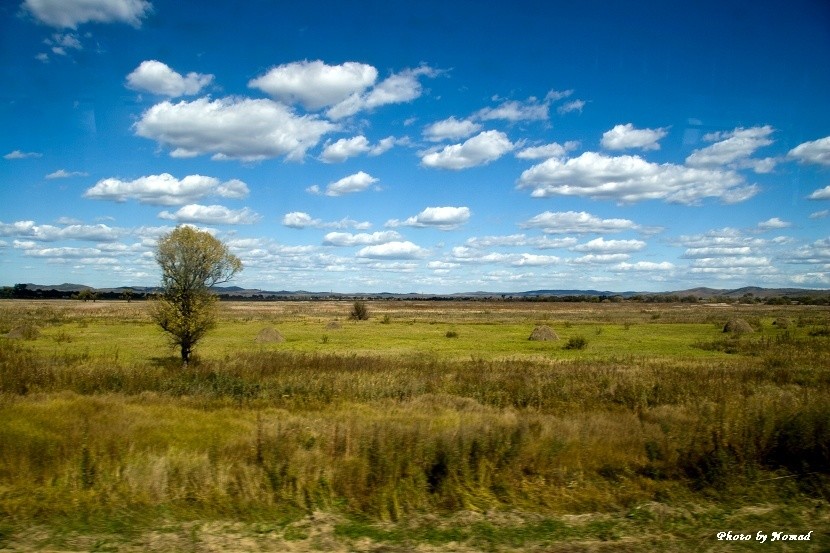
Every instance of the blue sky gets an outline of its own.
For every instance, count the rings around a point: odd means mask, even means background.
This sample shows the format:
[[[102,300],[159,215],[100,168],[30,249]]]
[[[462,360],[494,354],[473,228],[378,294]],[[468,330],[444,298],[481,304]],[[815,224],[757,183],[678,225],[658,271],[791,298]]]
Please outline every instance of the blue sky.
[[[160,277],[152,253],[158,237],[181,223],[205,228],[227,243],[246,265],[234,284],[246,287],[351,292],[412,292],[515,291],[550,288],[662,291],[704,286],[830,287],[830,6],[824,0],[785,2],[494,2],[331,2],[112,0],[24,0],[0,6],[0,126],[0,284],[77,282],[99,287],[158,284]]]

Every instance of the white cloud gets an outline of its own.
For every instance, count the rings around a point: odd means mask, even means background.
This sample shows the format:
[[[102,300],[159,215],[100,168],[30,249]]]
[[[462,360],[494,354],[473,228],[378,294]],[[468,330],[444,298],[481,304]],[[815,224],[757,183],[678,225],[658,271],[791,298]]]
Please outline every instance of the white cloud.
[[[64,34],[58,33],[54,33],[51,38],[44,40],[44,43],[51,46],[51,51],[55,54],[63,56],[68,56],[67,49],[82,50],[83,47],[77,35],[73,33],[68,33]],[[48,58],[48,55],[42,54]]]
[[[602,147],[609,150],[615,150],[632,149],[636,148],[644,150],[656,150],[660,149],[659,141],[668,134],[667,128],[647,129],[636,129],[631,122],[623,125],[619,124],[603,134],[601,142]]]
[[[815,200],[830,200],[830,186],[820,189],[816,190],[808,196],[808,199]]]
[[[322,224],[322,220],[312,218],[308,213],[302,212],[291,212],[286,214],[285,214],[282,220],[282,224],[290,228],[302,229],[308,227],[317,227]]]
[[[134,71],[127,76],[127,87],[134,90],[150,92],[150,93],[172,97],[197,94],[212,82],[214,76],[209,74],[202,74],[191,72],[184,76],[178,73],[165,64],[156,60],[148,60],[142,62]]]
[[[378,179],[360,170],[359,172],[348,176],[331,183],[327,186],[325,195],[335,197],[350,193],[360,192],[367,189],[370,185],[378,181]]]
[[[174,213],[163,211],[157,216],[162,219],[172,220],[182,223],[205,224],[221,224],[228,225],[251,224],[255,223],[260,220],[260,216],[248,208],[244,208],[239,210],[232,210],[226,207],[219,205],[209,205],[189,204],[182,207]]]
[[[826,238],[817,240],[810,244],[801,247],[792,252],[785,258],[788,263],[803,264],[816,264],[825,265],[825,269],[830,269],[830,238]]]
[[[456,228],[465,223],[469,220],[471,213],[468,207],[427,207],[423,211],[416,215],[408,218],[402,222],[395,219],[391,220],[386,223],[387,227],[407,226],[418,227],[431,227],[443,230],[451,230]]]
[[[758,228],[761,230],[769,230],[786,228],[792,226],[792,223],[784,221],[777,217],[774,217],[762,222],[758,223]]]
[[[140,26],[141,20],[151,12],[152,8],[151,3],[145,0],[24,0],[22,7],[42,23],[57,28],[70,28],[75,29],[80,24],[89,22],[106,23],[117,22],[126,23],[135,27]]]
[[[347,62],[340,65],[328,65],[319,60],[288,63],[272,68],[265,74],[252,80],[247,84],[251,87],[259,89],[277,99],[287,103],[300,103],[307,109],[316,110],[342,102],[354,94],[359,94],[375,83],[378,75],[377,69],[370,65],[354,62]]]
[[[675,265],[669,262],[654,262],[638,261],[640,262],[631,263],[623,262],[614,267],[615,270],[622,271],[646,272],[659,271],[671,271],[675,269]]]
[[[532,97],[523,102],[517,101],[505,101],[495,108],[483,108],[476,113],[476,118],[486,121],[489,120],[505,120],[513,122],[522,121],[544,120],[548,119],[549,113],[549,102],[540,102],[536,97]]]
[[[574,246],[571,250],[581,252],[618,253],[638,251],[646,247],[646,242],[639,240],[609,240],[599,237],[586,243]]]
[[[788,151],[788,157],[795,159],[803,163],[810,163],[822,165],[830,165],[830,136],[816,140],[803,143]]]
[[[578,157],[569,159],[565,162],[555,158],[549,159],[524,171],[517,186],[521,189],[531,188],[533,197],[568,196],[583,196],[595,199],[608,199],[625,202],[660,199],[672,203],[691,205],[706,197],[716,197],[727,203],[734,203],[748,199],[757,193],[757,186],[746,184],[742,177],[733,171],[690,168],[667,163],[663,164],[650,163],[637,156],[626,155],[611,157],[593,152],[586,152]]]
[[[326,146],[321,155],[321,160],[327,163],[342,162],[349,158],[370,151],[369,140],[364,136],[360,135],[349,139],[340,139],[333,143]]]
[[[88,173],[84,172],[76,171],[70,172],[63,169],[60,169],[56,171],[45,176],[45,178],[50,180],[55,179],[76,177],[81,176],[88,176]]]
[[[626,254],[617,253],[619,254],[589,254],[576,258],[567,260],[569,263],[581,265],[584,264],[590,265],[618,263],[627,260],[630,256]]]
[[[421,164],[426,167],[457,170],[468,168],[489,163],[497,159],[514,148],[514,146],[503,132],[490,130],[481,133],[460,144],[449,145],[438,151],[426,153],[422,156]]]
[[[83,194],[86,198],[123,202],[133,199],[145,204],[158,205],[182,205],[209,196],[217,196],[234,199],[240,199],[248,196],[248,187],[244,182],[234,179],[223,183],[216,178],[199,175],[189,175],[180,180],[167,173],[142,177],[131,181],[125,181],[115,178],[102,179]]]
[[[561,258],[555,256],[531,254],[527,253],[518,254],[518,257],[510,262],[511,265],[516,266],[543,266],[556,265],[561,263]]]
[[[368,154],[372,156],[377,156],[389,150],[398,142],[396,138],[392,136],[380,140],[376,145],[372,146],[367,138],[363,134],[349,139],[344,138],[332,143],[326,145],[320,157],[323,162],[328,163],[342,162],[349,158],[362,154]]]
[[[702,247],[696,247],[688,248],[683,255],[684,258],[692,259],[699,258],[724,257],[735,256],[744,256],[752,253],[752,248],[749,246],[704,246]],[[718,243],[716,240],[714,243]]]
[[[514,234],[512,235],[494,236],[474,237],[468,238],[465,243],[468,246],[476,248],[503,247],[516,247],[528,245],[529,240],[527,236],[523,234]]]
[[[811,219],[819,219],[828,217],[829,214],[830,216],[830,210],[819,210],[821,211],[814,212],[809,215],[810,220]]]
[[[415,259],[424,257],[428,251],[409,241],[393,241],[382,244],[366,246],[357,252],[356,256],[360,258],[381,259]]]
[[[43,153],[33,152],[24,152],[20,150],[15,150],[4,155],[4,159],[11,160],[23,159],[34,158],[38,158],[42,157]]]
[[[620,232],[640,229],[639,225],[627,219],[602,219],[586,212],[576,212],[572,211],[562,212],[554,212],[546,211],[533,217],[520,225],[525,228],[539,228],[547,234],[566,234],[603,233]]]
[[[567,156],[567,152],[571,151],[579,147],[579,141],[569,141],[562,145],[556,142],[548,144],[525,148],[517,153],[516,157],[520,159],[529,159],[531,160],[556,158],[561,159]]]
[[[394,231],[379,231],[372,233],[359,233],[355,234],[340,232],[331,232],[326,234],[323,241],[324,245],[338,246],[339,247],[374,245],[397,241],[401,240],[401,235]]]
[[[299,160],[303,158],[307,150],[317,144],[321,136],[337,128],[333,124],[310,115],[298,116],[283,104],[265,99],[250,99],[228,98],[213,100],[202,98],[191,102],[183,101],[174,104],[168,101],[154,105],[142,114],[141,118],[134,126],[136,134],[176,148],[172,155],[176,157],[213,153],[215,159],[237,159],[248,161],[284,156],[291,160]]]
[[[577,111],[581,113],[586,103],[584,100],[577,99],[567,103],[559,107],[557,110],[560,114],[564,114],[572,112]]]
[[[373,109],[385,105],[409,102],[421,96],[423,89],[419,80],[420,76],[435,77],[439,72],[427,66],[423,65],[415,69],[406,69],[397,74],[393,74],[379,83],[370,90],[363,93],[355,92],[325,112],[328,117],[336,120],[356,114],[360,111]]]
[[[481,125],[469,120],[459,120],[454,117],[448,118],[431,124],[426,127],[423,132],[423,136],[429,141],[438,142],[446,140],[466,138],[481,129]]]
[[[711,145],[695,151],[687,157],[686,164],[691,167],[704,168],[716,167],[746,160],[758,149],[773,143],[769,136],[775,131],[770,125],[760,127],[744,128],[737,128],[732,131],[724,133],[709,133],[702,138],[707,141],[716,141]]]
[[[108,242],[119,239],[126,232],[122,229],[118,229],[102,224],[94,225],[72,224],[61,227],[49,225],[38,225],[33,221],[19,221],[12,223],[0,223],[0,236],[11,236],[31,239],[38,241],[78,240],[85,241]]]

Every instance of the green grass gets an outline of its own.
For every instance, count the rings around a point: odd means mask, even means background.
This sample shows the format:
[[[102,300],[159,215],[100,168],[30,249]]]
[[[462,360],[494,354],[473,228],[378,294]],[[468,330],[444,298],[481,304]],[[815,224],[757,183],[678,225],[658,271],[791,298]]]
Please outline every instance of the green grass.
[[[34,339],[0,340],[0,546],[13,550],[143,550],[151,541],[164,550],[222,549],[243,541],[250,550],[280,543],[320,550],[369,544],[405,552],[420,545],[474,551],[595,550],[603,545],[647,552],[659,541],[674,550],[745,550],[747,544],[720,544],[713,536],[717,529],[815,531],[814,551],[830,548],[830,342],[826,309],[746,307],[739,313],[759,329],[739,338],[723,334],[721,324],[733,314],[698,306],[649,310],[637,305],[570,306],[493,303],[381,302],[369,305],[370,321],[346,322],[347,302],[224,304],[218,328],[197,347],[197,361],[183,369],[160,331],[150,325],[140,303],[0,302],[0,334],[28,323],[38,325]],[[266,325],[278,328],[287,342],[257,345],[253,338]],[[526,339],[536,324],[552,326],[560,340],[535,343]],[[786,314],[794,323],[779,331],[770,322]],[[586,348],[566,350],[568,340],[582,335]],[[336,318],[341,329],[326,328]]]

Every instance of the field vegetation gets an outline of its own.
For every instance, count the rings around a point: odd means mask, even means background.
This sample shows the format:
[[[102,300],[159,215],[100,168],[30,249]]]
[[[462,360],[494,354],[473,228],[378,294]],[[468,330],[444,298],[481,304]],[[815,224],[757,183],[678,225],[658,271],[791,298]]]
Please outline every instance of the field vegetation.
[[[810,542],[762,544],[769,551],[825,551],[830,542],[830,310],[822,306],[585,304],[489,302],[366,301],[366,321],[351,316],[352,302],[221,302],[218,327],[200,343],[187,367],[151,319],[145,302],[2,300],[0,308],[0,550],[127,551],[652,551],[756,550],[759,542],[718,542],[718,531],[812,533]],[[558,340],[535,341],[527,339],[538,324],[553,328]],[[735,317],[747,322],[752,331],[724,333],[724,325]],[[275,328],[286,340],[272,343],[256,340],[263,328]]]

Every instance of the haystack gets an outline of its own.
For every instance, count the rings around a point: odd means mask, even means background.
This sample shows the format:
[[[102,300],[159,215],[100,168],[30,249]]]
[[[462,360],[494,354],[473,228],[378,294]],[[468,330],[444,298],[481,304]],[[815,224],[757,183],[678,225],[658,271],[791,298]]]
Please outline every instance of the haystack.
[[[39,334],[39,330],[32,325],[24,324],[13,329],[5,335],[8,338],[13,339],[34,340],[38,338]]]
[[[737,318],[733,318],[726,323],[723,329],[724,334],[725,333],[742,334],[755,332],[750,324],[746,321],[742,319]]]
[[[534,341],[551,341],[559,339],[558,335],[549,327],[544,325],[535,327],[528,339]]]
[[[340,322],[336,321],[330,321],[326,326],[327,329],[332,330],[338,330],[342,328],[342,326]]]
[[[276,329],[272,327],[268,327],[262,329],[257,336],[255,340],[258,343],[275,343],[284,342],[285,340],[284,336]]]
[[[783,317],[779,317],[774,320],[772,324],[779,329],[786,329],[791,326],[792,322],[789,318]]]

